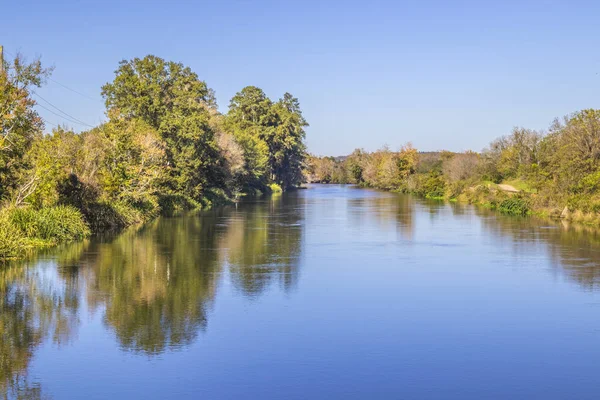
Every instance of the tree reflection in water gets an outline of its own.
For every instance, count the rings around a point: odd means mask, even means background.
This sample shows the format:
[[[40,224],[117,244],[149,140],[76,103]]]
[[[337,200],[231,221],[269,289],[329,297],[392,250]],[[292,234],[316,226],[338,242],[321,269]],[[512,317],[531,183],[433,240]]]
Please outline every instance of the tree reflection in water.
[[[151,355],[181,349],[192,344],[207,326],[210,312],[222,277],[226,273],[238,294],[253,299],[275,286],[287,292],[297,285],[305,224],[307,201],[318,202],[311,217],[327,213],[331,203],[299,193],[287,194],[182,217],[161,218],[140,228],[129,230],[113,237],[99,238],[70,245],[41,256],[36,263],[0,267],[0,391],[5,398],[41,398],[43,389],[26,374],[33,355],[42,342],[51,342],[60,345],[72,337],[78,326],[78,317],[82,311],[100,312],[107,328],[113,331],[122,350]],[[586,290],[596,290],[600,282],[600,233],[596,230],[553,223],[545,224],[536,219],[506,217],[475,207],[420,201],[407,195],[347,193],[335,200],[343,202],[340,216],[357,229],[367,223],[384,232],[394,228],[408,244],[415,240],[417,223],[426,220],[433,224],[477,224],[494,242],[495,246],[510,246],[512,257],[526,256],[531,251],[548,255],[557,269]]]
[[[27,370],[34,353],[40,344],[47,340],[51,340],[58,345],[66,342],[74,332],[77,324],[77,302],[72,302],[72,295],[66,285],[59,284],[45,275],[46,270],[42,268],[30,268],[26,265],[2,265],[0,274],[0,393],[4,398],[31,399],[43,398],[40,385],[28,379]]]

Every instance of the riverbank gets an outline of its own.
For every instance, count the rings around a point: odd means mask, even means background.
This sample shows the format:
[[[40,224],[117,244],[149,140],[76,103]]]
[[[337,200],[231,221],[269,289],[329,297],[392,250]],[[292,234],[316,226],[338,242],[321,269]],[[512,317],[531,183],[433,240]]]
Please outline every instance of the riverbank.
[[[214,93],[198,75],[182,64],[150,55],[120,63],[113,80],[102,87],[107,119],[97,126],[87,125],[87,130],[76,132],[58,125],[49,135],[35,108],[37,101],[32,94],[51,75],[51,69],[44,69],[39,59],[29,63],[17,56],[0,70],[0,101],[8,111],[0,117],[0,210],[2,221],[0,236],[0,259],[19,258],[36,249],[148,222],[160,215],[185,210],[203,209],[232,202],[244,193],[252,194],[284,191],[301,183],[305,154],[305,128],[308,124],[302,115],[299,100],[287,92],[274,102],[257,86],[245,86],[231,99],[226,115],[219,111]]]
[[[206,195],[197,200],[182,196],[162,196],[154,207],[135,207],[121,203],[108,203],[96,201],[91,204],[82,202],[78,206],[64,205],[35,209],[31,207],[6,207],[0,210],[0,262],[24,258],[36,251],[53,247],[65,243],[81,240],[96,234],[118,231],[134,226],[141,226],[152,221],[160,216],[169,216],[180,212],[205,210],[235,203],[239,198],[281,194],[283,191],[279,185],[272,184],[261,189],[252,189],[236,195],[234,199],[219,191],[207,191]]]

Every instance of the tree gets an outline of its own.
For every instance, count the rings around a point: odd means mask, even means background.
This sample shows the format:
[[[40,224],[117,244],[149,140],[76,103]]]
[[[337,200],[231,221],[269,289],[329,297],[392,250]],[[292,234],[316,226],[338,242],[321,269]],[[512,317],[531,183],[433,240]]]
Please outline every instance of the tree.
[[[231,99],[224,125],[225,129],[233,135],[242,148],[244,153],[245,172],[243,182],[243,186],[260,189],[268,183],[270,170],[270,151],[267,140],[272,134],[275,123],[275,116],[272,112],[272,101],[268,99],[262,90],[254,86],[246,86]]]
[[[103,86],[102,91],[108,110],[127,119],[139,118],[155,129],[164,141],[167,160],[171,179],[166,182],[168,191],[200,198],[206,188],[224,186],[224,162],[221,158],[215,138],[215,133],[210,124],[211,112],[215,110],[216,104],[213,91],[189,68],[179,63],[169,62],[155,56],[149,55],[142,59],[137,58],[119,63],[114,81]]]
[[[242,129],[252,128],[256,135],[265,137],[267,135],[259,128],[266,128],[275,126],[275,116],[272,112],[271,108],[273,104],[271,100],[267,97],[263,90],[254,86],[246,86],[231,99],[228,114],[228,118],[233,124]]]
[[[78,174],[78,165],[82,158],[83,140],[82,136],[58,126],[52,133],[35,141],[27,155],[27,160],[30,168],[27,172],[27,177],[26,181],[31,183],[30,196],[22,198],[37,208],[53,206],[59,202],[59,193],[58,188],[60,184],[67,180],[70,174]]]
[[[0,72],[0,199],[4,198],[13,192],[21,183],[22,173],[27,167],[25,155],[35,139],[41,137],[44,126],[43,120],[34,108],[36,103],[32,96],[32,90],[37,87],[41,87],[46,77],[50,75],[51,69],[43,68],[39,58],[28,64],[21,56],[17,56],[11,63],[5,63],[3,72]]]
[[[226,125],[244,149],[247,166],[255,165],[263,176],[253,176],[255,182],[249,182],[252,186],[268,180],[279,184],[284,190],[298,184],[302,181],[302,170],[305,158],[305,147],[303,142],[305,135],[304,127],[308,125],[302,115],[298,99],[287,93],[277,103],[273,103],[262,90],[254,86],[249,86],[244,88],[231,99]]]
[[[548,163],[554,177],[563,190],[573,189],[584,177],[597,171],[600,166],[600,110],[586,109],[564,118],[563,122],[556,120],[551,127],[549,136],[547,138],[547,145],[555,151],[545,153],[548,157]]]
[[[131,204],[155,203],[160,184],[164,181],[164,172],[166,165],[163,143],[155,130],[144,121],[137,119],[128,120],[121,118],[113,118],[107,123],[97,128],[96,132],[105,143],[103,161],[99,171],[100,181],[103,192],[108,200],[121,200]]]
[[[304,128],[309,125],[304,118],[301,111],[298,99],[293,97],[290,93],[285,93],[283,98],[278,101],[274,106],[275,112],[278,117],[278,123],[273,136],[268,142],[272,159],[271,163],[271,167],[274,179],[284,190],[302,182],[302,170],[306,155],[306,148],[304,144],[305,133]]]

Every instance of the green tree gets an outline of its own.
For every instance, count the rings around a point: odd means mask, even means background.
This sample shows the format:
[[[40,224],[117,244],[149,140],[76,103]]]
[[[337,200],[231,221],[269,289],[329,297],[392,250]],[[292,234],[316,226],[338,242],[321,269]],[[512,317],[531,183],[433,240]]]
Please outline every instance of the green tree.
[[[199,198],[207,188],[224,186],[224,162],[221,157],[215,138],[215,133],[210,124],[211,112],[216,105],[213,92],[190,68],[178,63],[166,61],[155,56],[149,55],[142,59],[136,58],[129,61],[122,61],[117,69],[114,81],[103,86],[102,91],[108,109],[127,118],[138,118],[144,121],[157,131],[166,144],[166,155],[171,177],[168,181],[168,189],[173,192]]]
[[[305,133],[304,128],[309,125],[304,118],[301,111],[298,99],[294,97],[289,93],[285,93],[283,98],[278,101],[274,106],[275,112],[278,117],[278,123],[273,135],[268,142],[270,148],[271,158],[271,168],[275,182],[285,189],[292,187],[301,183],[303,178],[302,171],[306,155],[306,148],[304,144]]]
[[[245,169],[243,180],[243,186],[261,189],[268,183],[270,170],[270,150],[266,139],[271,136],[275,123],[275,116],[272,112],[272,101],[268,99],[262,90],[254,86],[246,86],[231,99],[224,125],[225,129],[233,134],[236,140],[243,149]]]
[[[155,130],[144,121],[137,119],[128,120],[117,117],[96,129],[94,133],[100,135],[104,143],[103,159],[99,171],[101,186],[108,200],[121,200],[131,204],[156,203],[156,196],[164,179],[164,171],[166,164],[163,144]]]
[[[298,99],[287,93],[277,103],[273,103],[262,90],[254,86],[249,86],[244,88],[232,98],[227,116],[226,126],[234,135],[244,149],[250,185],[263,184],[268,181],[275,182],[285,189],[302,182],[302,170],[306,153],[304,143],[305,132],[304,128],[308,125],[302,115]],[[255,169],[257,173],[251,173]]]
[[[28,168],[25,155],[35,139],[41,137],[44,126],[43,121],[34,108],[36,103],[32,96],[33,89],[41,86],[52,70],[43,68],[40,59],[28,63],[21,56],[17,56],[12,62],[4,64],[4,71],[0,73],[0,199],[6,197],[14,192],[22,181],[22,172]],[[23,190],[29,190],[29,186]]]
[[[67,179],[69,175],[78,173],[78,165],[82,157],[83,137],[69,130],[59,127],[54,129],[51,135],[47,135],[35,141],[27,155],[28,163],[31,168],[28,172],[27,179],[31,183],[30,196],[22,198],[37,208],[54,206],[59,202],[58,186]]]

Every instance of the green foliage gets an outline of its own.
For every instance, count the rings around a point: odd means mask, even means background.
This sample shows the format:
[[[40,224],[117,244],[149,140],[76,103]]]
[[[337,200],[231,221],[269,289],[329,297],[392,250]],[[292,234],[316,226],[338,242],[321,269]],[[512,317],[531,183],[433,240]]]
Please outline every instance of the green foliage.
[[[180,63],[165,60],[152,55],[148,55],[142,59],[123,60],[119,64],[114,81],[106,84],[102,87],[102,94],[105,98],[106,106],[108,110],[116,110],[123,115],[142,119],[155,129],[160,130],[165,120],[174,114],[180,112],[184,114],[199,110],[205,104],[214,107],[214,95],[204,82],[189,68]]]
[[[168,194],[166,195],[161,195],[159,198],[159,205],[162,212],[168,215],[177,212],[181,211],[194,210],[198,210],[202,208],[203,204],[199,201],[197,201],[188,196],[183,195],[179,194]]]
[[[156,131],[164,142],[169,178],[164,181],[166,190],[176,193],[185,193],[197,199],[201,198],[204,190],[210,187],[219,187],[224,185],[224,164],[215,139],[215,133],[211,125],[211,115],[216,111],[213,91],[189,68],[179,63],[169,62],[157,57],[149,55],[142,59],[137,58],[121,62],[113,82],[103,86],[102,93],[105,97],[107,109],[113,114],[127,119],[136,118],[143,121]]]
[[[12,196],[19,198],[23,196],[19,189],[20,179],[28,167],[25,156],[35,140],[41,137],[44,124],[34,107],[36,103],[30,93],[35,87],[40,87],[46,77],[50,75],[50,70],[42,68],[41,61],[37,60],[28,64],[21,56],[17,56],[12,62],[4,64],[4,71],[0,72],[0,200]]]
[[[75,208],[68,206],[57,206],[35,210],[31,208],[17,208],[8,210],[8,221],[15,227],[20,230],[25,237],[47,240],[58,243],[61,242],[81,239],[90,235],[90,230],[81,213]]]
[[[500,202],[497,206],[497,210],[505,214],[520,216],[525,216],[531,213],[530,208],[529,202],[524,198],[515,196],[504,200]]]
[[[425,197],[430,198],[443,198],[445,194],[446,184],[444,179],[442,175],[435,172],[431,172],[424,181],[422,185],[421,192]]]
[[[0,200],[10,201],[15,211],[10,211],[10,225],[3,230],[16,229],[28,239],[57,242],[86,236],[90,232],[121,228],[149,220],[161,211],[168,213],[183,209],[204,208],[227,203],[244,192],[252,193],[266,191],[270,186],[286,190],[302,183],[306,149],[304,143],[306,122],[297,99],[287,92],[278,102],[271,101],[258,87],[246,87],[232,99],[228,115],[224,117],[218,112],[214,93],[189,67],[150,55],[120,62],[113,81],[101,87],[107,110],[108,121],[88,131],[78,134],[60,127],[47,136],[42,136],[43,122],[33,108],[35,102],[30,95],[32,88],[40,86],[48,73],[38,61],[27,65],[19,57],[0,74],[0,108],[4,111],[0,118]],[[6,250],[14,245],[5,240]]]
[[[25,200],[36,208],[49,207],[57,204],[59,195],[58,190],[60,183],[68,179],[69,174],[77,169],[78,160],[82,159],[83,137],[59,127],[53,131],[51,135],[47,135],[40,139],[35,141],[27,156],[31,169],[28,177],[34,184],[32,194]]]
[[[8,212],[4,211],[0,211],[0,261],[4,260],[17,258],[21,256],[27,247],[27,241],[21,230],[14,226],[9,219]]]
[[[273,183],[269,185],[270,192],[273,193],[282,193],[283,190],[282,190],[281,186],[275,183]]]
[[[250,187],[260,187],[270,180],[278,184],[285,190],[301,183],[303,179],[302,171],[304,164],[306,152],[304,142],[305,133],[304,128],[308,125],[302,115],[298,99],[287,93],[278,102],[273,103],[260,88],[249,86],[244,88],[231,99],[225,125],[227,130],[233,134],[243,148],[247,167],[252,167],[246,175],[246,185]]]

